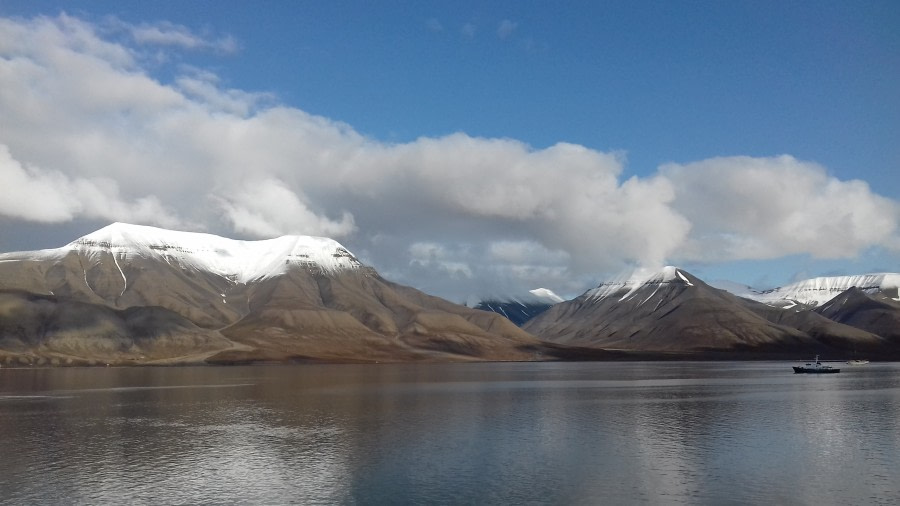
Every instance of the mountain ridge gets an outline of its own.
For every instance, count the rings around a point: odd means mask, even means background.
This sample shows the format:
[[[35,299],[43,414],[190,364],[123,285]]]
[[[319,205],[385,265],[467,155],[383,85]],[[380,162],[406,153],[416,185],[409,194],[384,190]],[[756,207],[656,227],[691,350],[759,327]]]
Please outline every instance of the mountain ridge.
[[[572,300],[558,304],[524,324],[523,328],[544,340],[556,343],[627,351],[693,353],[736,350],[761,352],[815,350],[843,353],[850,349],[900,355],[900,351],[894,344],[896,336],[885,331],[890,325],[874,326],[872,318],[900,323],[900,305],[893,299],[881,302],[869,316],[852,319],[856,311],[812,312],[795,304],[769,304],[737,296],[725,290],[714,288],[680,268],[668,266],[658,270],[637,270],[603,283]],[[851,287],[844,292],[854,291],[871,303],[865,307],[873,307],[876,289],[869,287],[871,294]],[[881,278],[891,280],[890,274]]]
[[[386,280],[333,239],[306,236],[288,236],[257,241],[233,240],[213,235],[115,223],[54,249],[0,254],[0,360],[27,363],[227,363],[266,361],[438,361],[572,359],[636,356],[701,356],[726,353],[775,354],[858,351],[900,357],[900,275],[889,273],[814,279],[766,292],[762,301],[717,289],[681,268],[639,269],[601,283],[568,302],[548,290],[540,289],[467,308]],[[828,301],[818,302],[825,295],[854,284]]]
[[[30,336],[30,347],[0,350],[10,360],[72,359],[64,355],[88,349],[79,360],[113,360],[119,363],[141,363],[153,341],[130,339],[121,311],[154,311],[172,321],[187,321],[166,338],[190,342],[197,334],[220,346],[219,354],[200,349],[192,360],[221,363],[262,360],[393,361],[426,360],[524,360],[545,349],[544,344],[500,316],[460,306],[384,280],[373,268],[363,265],[339,243],[330,239],[293,236],[261,241],[236,241],[207,234],[168,231],[151,227],[113,224],[56,249],[0,255],[0,289],[9,292],[7,310],[0,310],[0,330]],[[76,305],[96,316],[88,326],[54,315]],[[169,346],[170,356],[158,356],[154,360],[191,360],[175,353],[176,345]],[[44,302],[33,304],[34,297],[44,297]],[[115,330],[97,333],[98,328]],[[44,310],[54,304],[58,310]]]
[[[0,262],[30,259],[58,259],[72,252],[84,253],[88,258],[108,252],[116,264],[120,258],[126,259],[130,256],[161,259],[169,263],[176,263],[183,267],[206,271],[242,283],[274,276],[284,272],[285,266],[294,265],[318,268],[328,272],[358,268],[363,265],[345,248],[333,239],[311,236],[289,235],[271,239],[252,241],[234,240],[211,234],[168,230],[154,227],[116,222],[77,239],[60,248],[0,254]]]
[[[798,305],[809,307],[816,307],[824,304],[840,294],[853,287],[866,292],[883,292],[900,288],[900,274],[885,272],[843,276],[829,276],[817,277],[799,281],[782,286],[767,290],[755,290],[749,287],[737,295],[768,304],[788,308]],[[900,302],[900,295],[895,293],[894,300]]]

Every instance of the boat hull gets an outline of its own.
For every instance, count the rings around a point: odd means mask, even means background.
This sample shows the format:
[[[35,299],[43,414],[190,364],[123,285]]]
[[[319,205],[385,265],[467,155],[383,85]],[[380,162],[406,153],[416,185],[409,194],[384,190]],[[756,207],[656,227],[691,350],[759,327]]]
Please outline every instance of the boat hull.
[[[808,368],[800,366],[794,366],[793,369],[795,374],[831,374],[838,373],[842,370],[838,368]]]

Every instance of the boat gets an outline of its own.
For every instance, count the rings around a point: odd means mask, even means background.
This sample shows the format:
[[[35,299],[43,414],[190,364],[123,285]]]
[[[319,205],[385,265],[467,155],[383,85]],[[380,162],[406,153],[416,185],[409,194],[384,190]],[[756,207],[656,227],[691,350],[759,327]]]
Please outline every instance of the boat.
[[[859,359],[848,360],[847,364],[853,366],[858,366],[865,365],[869,364],[869,360]]]
[[[829,365],[825,365],[820,362],[818,354],[816,356],[814,362],[805,364],[804,366],[793,366],[794,373],[821,374],[839,373],[841,371],[839,368],[835,368]]]

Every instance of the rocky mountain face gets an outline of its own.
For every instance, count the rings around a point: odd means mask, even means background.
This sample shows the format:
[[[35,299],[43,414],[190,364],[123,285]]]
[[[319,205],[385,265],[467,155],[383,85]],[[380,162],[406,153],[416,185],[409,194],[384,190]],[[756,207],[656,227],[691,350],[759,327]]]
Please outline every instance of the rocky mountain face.
[[[545,340],[562,344],[617,350],[679,354],[749,352],[769,355],[823,353],[844,356],[853,351],[890,356],[898,355],[895,324],[900,313],[891,301],[877,300],[859,290],[850,288],[815,311],[789,303],[766,304],[711,287],[697,278],[675,267],[668,267],[658,272],[644,272],[602,284],[575,299],[558,304],[525,324],[522,328]],[[841,303],[841,297],[853,298],[854,303]]]
[[[545,311],[557,303],[564,300],[548,289],[533,289],[526,293],[512,296],[494,296],[485,298],[472,307],[480,310],[494,312],[504,316],[516,325],[521,327],[524,323]]]
[[[384,280],[337,243],[328,239],[290,236],[266,241],[235,241],[206,234],[194,234],[115,223],[58,249],[0,255],[0,361],[11,363],[155,363],[191,362],[232,363],[263,360],[399,361],[412,360],[523,360],[543,352],[544,345],[501,316],[460,306]]]
[[[877,335],[896,345],[900,345],[900,296],[896,287],[890,290],[880,290],[873,292],[867,292],[854,286],[814,310],[814,312],[836,322],[864,330]]]

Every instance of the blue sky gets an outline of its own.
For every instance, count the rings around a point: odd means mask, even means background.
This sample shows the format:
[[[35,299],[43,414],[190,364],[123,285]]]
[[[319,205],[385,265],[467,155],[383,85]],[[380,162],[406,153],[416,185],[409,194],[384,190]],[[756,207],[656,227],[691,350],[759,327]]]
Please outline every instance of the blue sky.
[[[70,37],[34,41],[90,52],[73,37],[72,25],[131,54],[131,62],[111,68],[103,86],[134,73],[185,100],[144,116],[136,93],[117,112],[94,106],[89,95],[43,95],[48,104],[79,101],[83,107],[58,107],[45,118],[17,111],[31,126],[0,122],[0,143],[8,148],[9,179],[39,188],[59,174],[69,184],[122,201],[101,209],[79,200],[54,215],[30,210],[23,204],[0,207],[0,251],[57,246],[110,221],[132,221],[251,238],[283,233],[330,234],[393,279],[457,300],[478,292],[545,286],[571,296],[621,269],[640,264],[676,262],[705,279],[728,278],[752,284],[781,284],[797,277],[879,270],[900,271],[900,29],[900,4],[893,2],[434,2],[28,2],[2,0],[0,15],[27,33],[38,33],[38,15]],[[236,145],[249,161],[239,167],[199,155],[217,146],[163,131],[164,127],[198,107],[205,112],[195,125],[284,137],[289,147],[244,135]],[[78,143],[79,128],[58,134],[68,140],[51,153],[39,152],[31,140],[49,124],[110,124],[112,118],[125,123],[112,137],[99,127],[91,143]],[[183,183],[176,189],[133,175],[148,173],[140,163],[114,162],[111,153],[152,160],[163,178]],[[30,58],[64,78],[68,69],[47,56],[9,46],[0,53],[4,59]],[[260,199],[281,203],[303,219],[289,220],[257,204]],[[332,159],[346,180],[325,180]],[[774,234],[765,224],[781,218],[790,223]],[[206,194],[202,179],[223,181]],[[164,175],[197,169],[197,178]],[[252,166],[260,186],[246,182]],[[566,198],[585,187],[586,196]]]

